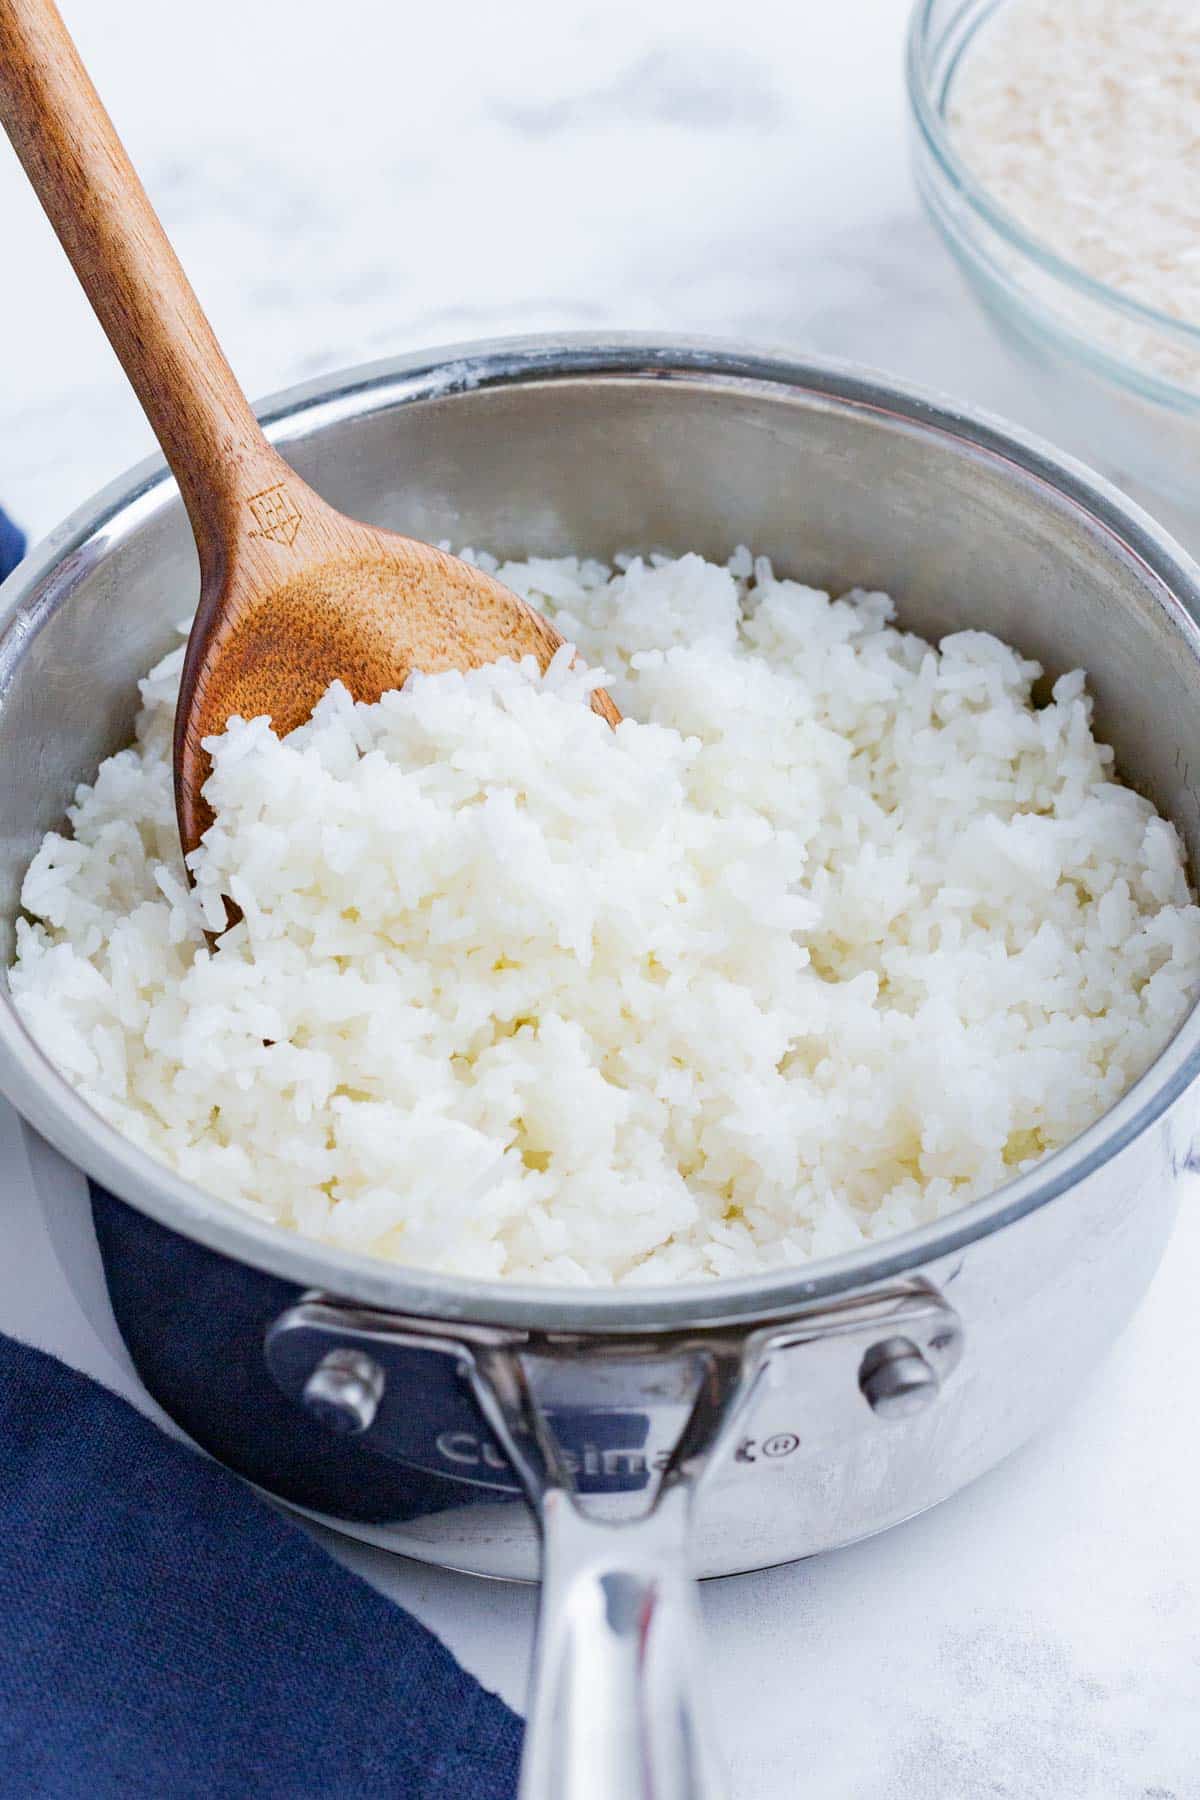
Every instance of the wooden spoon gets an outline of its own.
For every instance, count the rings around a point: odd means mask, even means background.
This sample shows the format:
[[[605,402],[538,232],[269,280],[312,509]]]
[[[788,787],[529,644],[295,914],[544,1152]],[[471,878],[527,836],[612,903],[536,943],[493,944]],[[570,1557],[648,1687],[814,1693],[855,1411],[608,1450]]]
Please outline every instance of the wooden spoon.
[[[187,649],[175,727],[174,770],[177,813],[184,853],[193,849],[213,818],[201,792],[211,766],[201,740],[223,729],[231,715],[269,716],[280,735],[302,722],[335,677],[359,700],[373,701],[417,669],[430,672],[532,654],[544,668],[562,641],[552,625],[492,577],[426,544],[350,520],[325,503],[269,445],[209,325],[51,0],[0,0],[0,119],[147,415],[181,491],[199,552],[202,594]],[[597,690],[592,705],[615,726],[621,717],[607,694]]]

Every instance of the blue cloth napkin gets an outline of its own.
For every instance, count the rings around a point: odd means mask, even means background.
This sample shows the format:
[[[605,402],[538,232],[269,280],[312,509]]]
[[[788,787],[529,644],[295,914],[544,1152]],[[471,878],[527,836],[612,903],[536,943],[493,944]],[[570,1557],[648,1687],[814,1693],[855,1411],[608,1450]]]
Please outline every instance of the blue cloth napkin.
[[[521,1725],[514,1713],[465,1674],[430,1632],[341,1566],[236,1477],[165,1434],[118,1397],[42,1353],[0,1337],[0,1795],[53,1800],[433,1800],[508,1800],[515,1790]]]
[[[501,1701],[481,1688],[422,1625],[330,1559],[307,1535],[224,1469],[162,1433],[120,1398],[39,1352],[0,1336],[0,1795],[30,1800],[469,1800],[507,1800],[515,1792],[521,1723]],[[24,555],[25,537],[0,510],[0,580]]]
[[[12,522],[2,510],[0,510],[0,580],[4,579],[16,566],[24,555],[25,547],[25,536]]]

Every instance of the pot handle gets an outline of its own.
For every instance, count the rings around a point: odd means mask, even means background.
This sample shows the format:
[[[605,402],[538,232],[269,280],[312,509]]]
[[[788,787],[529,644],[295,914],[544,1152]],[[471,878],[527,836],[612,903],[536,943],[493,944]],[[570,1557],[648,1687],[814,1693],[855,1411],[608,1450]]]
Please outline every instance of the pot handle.
[[[698,1671],[700,1636],[696,1591],[688,1573],[689,1532],[697,1489],[754,1409],[760,1384],[783,1358],[823,1346],[837,1359],[812,1392],[845,1419],[865,1402],[882,1419],[902,1419],[933,1399],[962,1356],[962,1322],[937,1289],[917,1280],[840,1299],[774,1323],[641,1338],[517,1333],[481,1325],[412,1319],[311,1294],[274,1321],[265,1339],[268,1363],[282,1391],[339,1430],[357,1431],[380,1452],[413,1460],[413,1444],[396,1437],[397,1407],[376,1419],[379,1398],[393,1378],[402,1413],[410,1352],[451,1357],[524,1492],[543,1535],[543,1591],[519,1800],[718,1800],[723,1788]],[[561,1445],[552,1421],[628,1412],[630,1405],[681,1423],[655,1489],[645,1459],[635,1485],[581,1494],[574,1478],[578,1454]],[[415,1466],[444,1472],[424,1451]]]
[[[688,1571],[686,1553],[691,1495],[684,1485],[676,1485],[641,1522],[614,1524],[585,1517],[568,1494],[558,1489],[546,1495],[541,1509],[543,1572],[537,1646],[519,1800],[719,1800],[725,1790],[704,1721],[711,1715],[702,1698],[698,1648],[701,1630],[695,1583]]]
[[[708,1723],[700,1654],[702,1633],[697,1587],[687,1564],[695,1485],[733,1409],[745,1401],[748,1371],[741,1355],[706,1357],[692,1411],[648,1509],[637,1518],[605,1519],[594,1496],[585,1509],[518,1354],[478,1355],[469,1374],[477,1401],[519,1474],[539,1521],[543,1544],[541,1597],[519,1800],[722,1800],[725,1788]]]

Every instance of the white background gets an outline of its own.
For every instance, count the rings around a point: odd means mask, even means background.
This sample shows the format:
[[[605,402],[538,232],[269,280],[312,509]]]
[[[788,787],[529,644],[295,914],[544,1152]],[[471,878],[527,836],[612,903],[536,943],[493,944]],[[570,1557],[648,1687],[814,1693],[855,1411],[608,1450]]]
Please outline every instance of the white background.
[[[863,360],[1024,418],[1037,397],[1002,364],[915,202],[906,161],[902,75],[903,0],[743,0],[735,8],[708,0],[512,0],[446,0],[430,10],[367,0],[205,0],[203,5],[67,0],[67,16],[240,376],[255,395],[349,362],[495,332],[618,327],[734,334]],[[957,1500],[878,1541],[785,1570],[709,1584],[703,1595],[719,1716],[737,1797],[758,1800],[809,1793],[823,1800],[1189,1800],[1200,1795],[1200,1565],[1196,1381],[1200,1219],[1191,1203],[1140,1318],[1063,1425]],[[0,501],[37,534],[151,447],[146,426],[11,157],[0,150]],[[38,1215],[15,1120],[0,1109],[5,1229],[0,1252],[0,1325],[120,1385],[129,1384],[74,1308]],[[352,1549],[347,1557],[427,1621],[485,1682],[521,1706],[535,1599],[529,1590],[481,1584]],[[1120,461],[1114,446],[1084,444],[1069,417],[1059,433],[1104,465]]]

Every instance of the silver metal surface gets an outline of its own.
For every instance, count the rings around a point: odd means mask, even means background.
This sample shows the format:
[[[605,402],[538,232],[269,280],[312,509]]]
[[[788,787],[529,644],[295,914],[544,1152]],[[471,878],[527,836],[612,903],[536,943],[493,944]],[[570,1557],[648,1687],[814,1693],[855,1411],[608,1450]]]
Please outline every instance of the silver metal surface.
[[[384,1373],[374,1359],[361,1352],[343,1349],[329,1352],[315,1368],[305,1384],[301,1401],[310,1415],[339,1435],[358,1434],[370,1429],[375,1420],[385,1383]]]
[[[922,1410],[936,1398],[940,1385],[938,1375],[910,1339],[894,1338],[873,1346],[864,1359],[858,1384],[872,1411],[881,1417],[892,1419],[907,1419]]]
[[[757,1380],[762,1358],[747,1342],[717,1336],[673,1347],[654,1344],[639,1354],[536,1344],[514,1351],[487,1349],[473,1358],[471,1381],[477,1402],[517,1475],[542,1532],[542,1593],[519,1800],[719,1800],[722,1788],[700,1665],[700,1619],[687,1559],[696,1486],[745,1394]],[[604,1391],[615,1366],[622,1398],[637,1390],[652,1407],[660,1391],[685,1399],[685,1417],[660,1472],[633,1496],[584,1496],[576,1464],[567,1462],[549,1403],[562,1391],[563,1362],[571,1391],[585,1388],[594,1370]]]
[[[553,1594],[595,1624],[605,1591],[641,1597],[669,1645],[689,1636],[681,1520],[690,1514],[686,1561],[694,1574],[730,1573],[849,1543],[931,1505],[993,1466],[1061,1408],[1130,1315],[1162,1254],[1194,1135],[1200,1023],[1194,1012],[1148,1074],[1078,1141],[991,1197],[906,1235],[805,1267],[722,1283],[597,1292],[460,1280],[387,1265],[278,1232],[204,1195],[121,1139],[89,1110],[30,1043],[5,995],[0,1000],[0,1084],[50,1146],[93,1179],[97,1235],[115,1318],[148,1389],[198,1442],[271,1493],[372,1542],[479,1573],[533,1577],[545,1529]],[[1174,819],[1199,865],[1200,574],[1167,536],[1104,484],[1020,434],[864,374],[721,346],[620,340],[499,343],[364,370],[285,396],[265,409],[272,434],[305,477],[347,512],[425,537],[487,546],[501,555],[657,547],[723,556],[747,542],[789,574],[828,587],[886,587],[921,633],[988,627],[1042,661],[1050,676],[1084,665],[1121,773]],[[195,589],[194,554],[174,486],[154,463],[83,508],[7,582],[0,605],[0,950],[9,952],[22,872],[41,834],[60,822],[75,785],[130,734],[138,677],[167,647]],[[542,1673],[555,1777],[592,1759],[565,1698],[599,1682],[616,1757],[630,1706],[678,1718],[679,1688],[671,1667],[630,1666],[631,1641],[617,1629],[592,1640],[552,1620],[542,1630]],[[358,1433],[337,1437],[312,1421],[301,1400],[314,1371],[337,1350],[368,1356],[384,1382]],[[715,1369],[725,1403],[698,1415],[696,1394]],[[687,1766],[689,1735],[666,1732],[667,1768]],[[901,1419],[873,1413],[927,1394],[936,1376],[937,1397]],[[867,1353],[900,1338],[914,1347],[867,1370]]]
[[[421,1321],[341,1307],[332,1298],[310,1295],[276,1320],[266,1335],[266,1359],[283,1393],[305,1405],[325,1374],[371,1371],[375,1392],[396,1398],[365,1421],[377,1453],[431,1469],[467,1463],[471,1484],[523,1492],[541,1531],[543,1593],[520,1800],[717,1800],[721,1787],[698,1663],[699,1621],[688,1560],[698,1486],[725,1452],[743,1466],[777,1464],[800,1449],[797,1430],[760,1429],[761,1401],[783,1373],[789,1393],[804,1387],[807,1366],[821,1405],[808,1408],[807,1431],[842,1427],[867,1397],[876,1411],[898,1418],[933,1396],[960,1361],[964,1340],[958,1316],[932,1288],[914,1283],[813,1309],[787,1326],[730,1327],[644,1340],[501,1334],[487,1328],[431,1329]],[[422,1407],[439,1366],[469,1388],[492,1435],[484,1444]]]
[[[543,1556],[541,1623],[519,1794],[521,1800],[716,1800],[725,1791],[713,1738],[713,1713],[700,1668],[701,1622],[686,1558],[693,1498],[685,1486],[671,1488],[636,1532],[583,1516],[563,1491],[554,1491],[542,1502]]]

